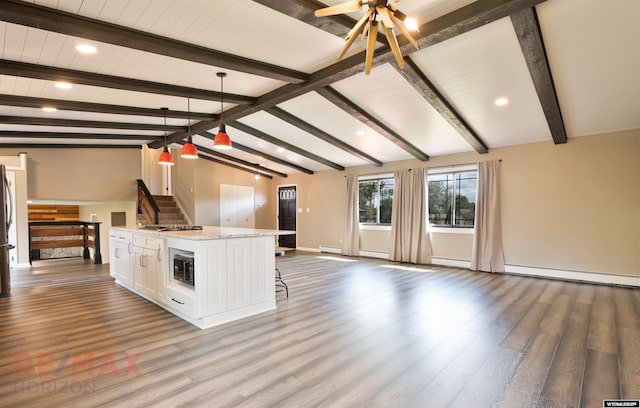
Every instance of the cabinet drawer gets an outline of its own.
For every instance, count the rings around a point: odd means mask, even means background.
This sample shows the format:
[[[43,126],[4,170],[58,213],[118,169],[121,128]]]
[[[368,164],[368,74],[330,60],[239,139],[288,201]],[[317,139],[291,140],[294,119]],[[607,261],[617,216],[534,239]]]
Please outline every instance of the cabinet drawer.
[[[195,306],[195,301],[194,296],[185,293],[181,291],[175,290],[169,287],[165,287],[165,293],[166,297],[164,303],[190,317],[196,317]]]
[[[143,235],[134,235],[133,240],[133,244],[136,246],[149,249],[157,249],[161,247],[161,239],[147,236]]]
[[[132,243],[131,242],[131,235],[126,233],[121,233],[111,232],[109,236],[111,241],[116,242],[120,242],[126,244]]]

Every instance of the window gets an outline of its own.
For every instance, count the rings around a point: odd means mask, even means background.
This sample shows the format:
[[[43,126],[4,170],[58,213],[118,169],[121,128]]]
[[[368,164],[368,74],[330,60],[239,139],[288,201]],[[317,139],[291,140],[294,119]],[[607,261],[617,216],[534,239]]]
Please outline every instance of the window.
[[[428,176],[428,187],[429,221],[432,226],[451,227],[473,227],[475,220],[476,186],[477,186],[477,170],[470,171],[462,171],[432,174]]]
[[[384,178],[363,180],[359,181],[359,222],[366,224],[374,224],[391,225],[391,217],[394,187],[394,177]]]

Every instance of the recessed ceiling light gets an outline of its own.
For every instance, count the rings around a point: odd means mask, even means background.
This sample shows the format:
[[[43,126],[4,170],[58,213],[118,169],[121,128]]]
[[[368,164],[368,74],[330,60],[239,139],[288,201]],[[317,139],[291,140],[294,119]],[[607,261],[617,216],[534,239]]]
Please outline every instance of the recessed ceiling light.
[[[359,136],[364,136],[365,134],[365,132],[361,130],[358,130],[356,134]]]
[[[44,106],[46,107],[42,107],[42,110],[46,112],[53,112],[57,111],[57,108],[50,106]]]
[[[495,105],[498,106],[504,106],[508,104],[509,102],[510,101],[506,98],[499,98],[495,101]]]
[[[277,150],[278,153],[282,153],[286,150],[284,148],[280,147],[278,147]]]
[[[93,46],[88,44],[79,44],[75,46],[76,50],[82,53],[88,54],[92,54],[96,52],[97,51],[96,47]]]
[[[68,82],[56,82],[55,86],[58,88],[63,89],[70,89],[72,88],[72,84]]]

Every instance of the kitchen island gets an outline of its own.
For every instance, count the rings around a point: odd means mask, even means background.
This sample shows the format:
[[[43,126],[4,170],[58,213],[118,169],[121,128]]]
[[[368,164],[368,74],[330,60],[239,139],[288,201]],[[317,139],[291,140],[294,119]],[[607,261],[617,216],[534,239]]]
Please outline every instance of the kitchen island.
[[[289,232],[271,230],[204,226],[201,230],[166,230],[114,227],[110,231],[110,274],[118,284],[151,301],[199,328],[203,329],[275,309],[275,236]]]

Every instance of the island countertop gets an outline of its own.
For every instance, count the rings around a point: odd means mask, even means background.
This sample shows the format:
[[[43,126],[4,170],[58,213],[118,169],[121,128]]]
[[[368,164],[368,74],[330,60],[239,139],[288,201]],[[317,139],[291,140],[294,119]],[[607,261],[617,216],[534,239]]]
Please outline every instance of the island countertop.
[[[195,230],[159,231],[154,229],[150,229],[142,227],[112,227],[112,230],[117,230],[160,237],[185,239],[190,240],[211,240],[248,237],[269,236],[275,236],[295,233],[295,231],[260,229],[230,227],[208,226],[203,226],[201,230]]]

